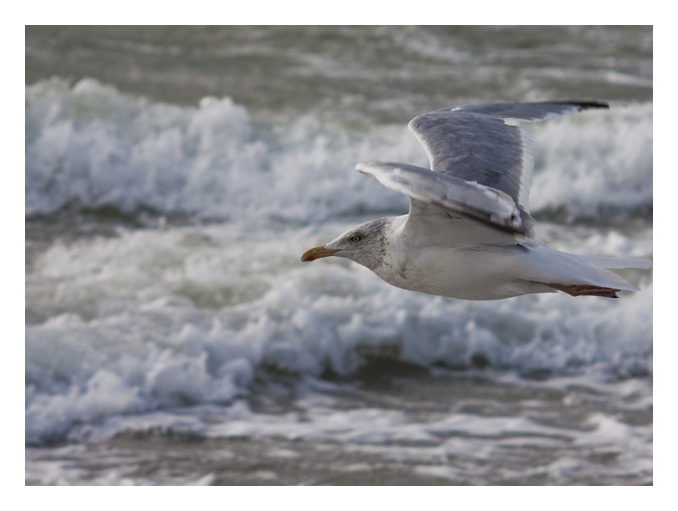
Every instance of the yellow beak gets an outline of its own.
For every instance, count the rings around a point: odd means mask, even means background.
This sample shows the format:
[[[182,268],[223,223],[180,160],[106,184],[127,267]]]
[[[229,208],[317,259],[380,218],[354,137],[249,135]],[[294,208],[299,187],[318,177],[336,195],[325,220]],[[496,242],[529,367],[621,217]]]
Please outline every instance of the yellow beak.
[[[301,262],[309,262],[313,261],[317,259],[331,256],[338,251],[334,249],[328,249],[323,246],[319,246],[310,249],[304,252],[301,257]]]

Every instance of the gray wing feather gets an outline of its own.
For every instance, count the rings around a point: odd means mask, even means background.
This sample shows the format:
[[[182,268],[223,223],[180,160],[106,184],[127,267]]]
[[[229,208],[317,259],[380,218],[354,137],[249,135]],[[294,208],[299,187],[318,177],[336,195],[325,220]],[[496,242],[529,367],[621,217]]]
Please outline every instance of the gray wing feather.
[[[519,211],[513,199],[502,191],[440,173],[434,173],[427,169],[400,163],[380,162],[365,162],[357,165],[356,169],[362,173],[373,175],[380,183],[388,188],[406,195],[411,198],[411,213],[423,212],[431,205],[442,210],[455,213],[489,225],[496,229],[518,234],[526,234],[523,230]]]
[[[534,102],[512,103],[501,103],[478,105],[464,105],[446,109],[437,110],[437,112],[442,112],[446,111],[470,113],[505,119],[514,119],[531,122],[546,120],[558,115],[573,113],[593,108],[601,108],[608,109],[610,105],[604,101],[592,100],[594,101],[554,101]]]
[[[454,228],[457,235],[469,238],[473,229],[468,226],[477,222],[491,227],[479,235],[493,239],[498,230],[507,233],[533,237],[534,220],[528,212],[528,200],[533,164],[531,137],[526,130],[509,122],[513,120],[532,122],[546,120],[554,116],[595,108],[609,108],[608,103],[597,101],[566,102],[504,103],[485,105],[468,105],[434,111],[418,116],[409,123],[409,127],[425,148],[429,156],[432,171],[400,163],[378,162],[359,163],[356,168],[361,172],[373,175],[385,186],[410,197],[410,213],[408,224],[414,232],[420,224],[435,222],[441,227]]]
[[[546,120],[557,115],[571,113],[591,108],[609,108],[608,103],[597,101],[580,102],[568,101],[564,102],[506,103],[483,105],[468,105],[434,111],[418,116],[409,123],[409,127],[425,148],[429,156],[432,170],[501,190],[511,196],[519,207],[527,214],[529,191],[533,166],[533,155],[531,138],[528,131],[518,126],[507,124],[506,119],[530,122]]]

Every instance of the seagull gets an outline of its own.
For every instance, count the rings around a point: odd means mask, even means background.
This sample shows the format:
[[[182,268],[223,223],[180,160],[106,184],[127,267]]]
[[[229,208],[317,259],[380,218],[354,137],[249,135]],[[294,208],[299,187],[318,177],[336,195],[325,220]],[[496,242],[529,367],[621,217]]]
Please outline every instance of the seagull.
[[[535,293],[564,292],[572,296],[596,296],[616,298],[619,291],[638,291],[637,287],[608,269],[649,268],[650,260],[577,255],[550,249],[535,239],[535,221],[528,209],[529,191],[534,163],[531,136],[521,123],[547,120],[555,116],[593,109],[609,109],[609,102],[596,101],[558,101],[464,105],[425,113],[410,121],[409,128],[427,151],[431,170],[402,163],[374,161],[359,163],[355,170],[375,177],[383,186],[410,197],[409,214],[371,220],[350,229],[325,245],[308,249],[301,257],[302,263],[331,256],[346,258],[366,267],[387,283],[407,290],[466,300],[494,300]]]

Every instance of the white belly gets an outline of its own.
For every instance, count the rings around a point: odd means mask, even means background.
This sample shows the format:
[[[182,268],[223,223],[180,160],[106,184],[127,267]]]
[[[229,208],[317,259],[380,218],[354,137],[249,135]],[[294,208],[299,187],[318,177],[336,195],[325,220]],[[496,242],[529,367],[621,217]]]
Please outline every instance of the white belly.
[[[374,272],[389,284],[406,289],[436,295],[469,300],[489,300],[506,298],[530,293],[553,292],[548,286],[521,278],[524,274],[524,249],[517,247],[498,247],[489,250],[484,246],[482,250],[445,248],[441,249],[421,250],[402,259],[407,263],[386,259],[387,263]]]

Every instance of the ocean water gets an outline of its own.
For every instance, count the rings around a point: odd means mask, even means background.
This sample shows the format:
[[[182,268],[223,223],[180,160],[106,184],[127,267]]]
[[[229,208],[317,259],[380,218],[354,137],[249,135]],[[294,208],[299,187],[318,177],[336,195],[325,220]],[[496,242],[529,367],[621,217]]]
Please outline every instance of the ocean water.
[[[536,165],[530,203],[540,236],[553,248],[583,254],[653,258],[652,28],[641,27],[238,27],[28,27],[26,31],[26,313],[26,483],[38,485],[152,484],[338,484],[415,485],[435,484],[652,485],[653,270],[628,270],[623,274],[642,289],[613,300],[548,293],[492,302],[466,302],[391,288],[364,268],[340,259],[300,264],[300,253],[369,218],[406,213],[408,200],[353,170],[358,161],[382,159],[427,166],[426,155],[406,126],[410,118],[426,111],[460,103],[552,99],[610,99],[616,104],[609,112],[589,112],[534,125]]]

